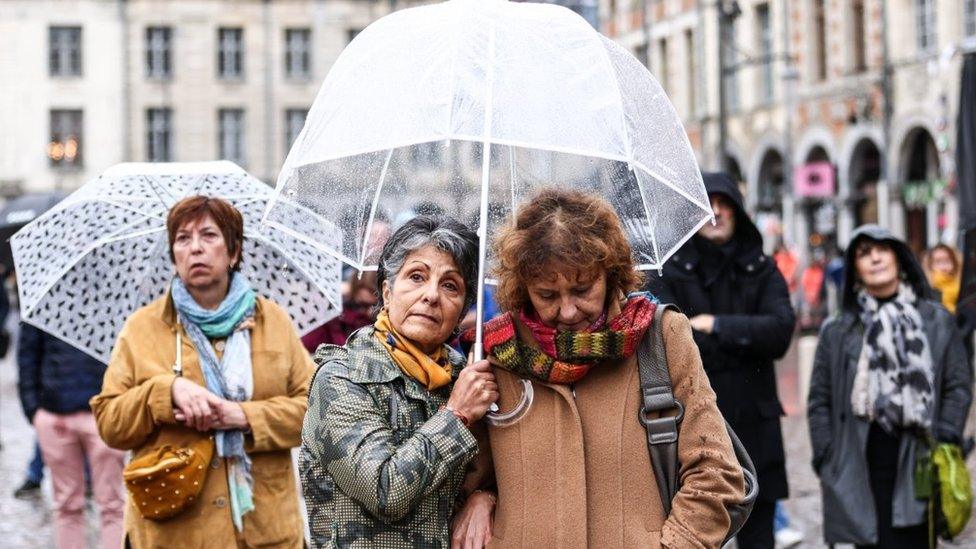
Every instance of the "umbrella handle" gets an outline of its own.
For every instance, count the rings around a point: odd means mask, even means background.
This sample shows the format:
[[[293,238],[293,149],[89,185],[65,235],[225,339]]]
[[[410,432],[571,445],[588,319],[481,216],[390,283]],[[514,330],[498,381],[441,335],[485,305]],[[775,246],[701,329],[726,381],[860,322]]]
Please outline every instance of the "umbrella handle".
[[[508,427],[518,422],[526,415],[532,404],[534,396],[534,392],[532,384],[529,380],[521,379],[523,390],[520,400],[513,409],[506,412],[496,412],[493,410],[498,410],[497,404],[492,404],[492,410],[485,414],[484,418],[487,423],[494,427]]]

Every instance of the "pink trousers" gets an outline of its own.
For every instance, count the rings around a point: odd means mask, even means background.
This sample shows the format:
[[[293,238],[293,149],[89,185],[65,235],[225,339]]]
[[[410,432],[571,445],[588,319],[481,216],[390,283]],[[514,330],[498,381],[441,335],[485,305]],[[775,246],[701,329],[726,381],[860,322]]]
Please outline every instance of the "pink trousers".
[[[53,487],[57,548],[62,549],[85,549],[86,543],[84,459],[86,455],[90,467],[93,496],[100,512],[101,536],[101,547],[105,549],[118,549],[122,544],[125,491],[122,479],[125,452],[110,448],[100,439],[92,412],[84,411],[67,414],[56,414],[39,409],[33,418],[44,461],[50,470]]]

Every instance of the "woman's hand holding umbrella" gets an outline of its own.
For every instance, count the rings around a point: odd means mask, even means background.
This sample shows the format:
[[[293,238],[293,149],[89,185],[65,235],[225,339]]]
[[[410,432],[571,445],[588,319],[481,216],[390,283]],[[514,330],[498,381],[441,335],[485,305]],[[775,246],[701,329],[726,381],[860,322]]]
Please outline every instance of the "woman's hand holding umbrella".
[[[449,398],[446,407],[453,412],[463,417],[466,424],[480,419],[487,411],[489,407],[498,397],[498,388],[488,360],[475,361],[469,357],[469,363],[460,373]]]

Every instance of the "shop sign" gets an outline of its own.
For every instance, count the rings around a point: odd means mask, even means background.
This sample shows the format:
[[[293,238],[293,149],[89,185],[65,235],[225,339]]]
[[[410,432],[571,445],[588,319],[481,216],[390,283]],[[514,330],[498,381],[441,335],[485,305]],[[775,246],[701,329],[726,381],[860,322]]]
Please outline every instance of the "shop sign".
[[[808,197],[821,198],[834,196],[835,178],[833,165],[828,162],[812,162],[795,168],[794,177],[794,196],[799,197]]]

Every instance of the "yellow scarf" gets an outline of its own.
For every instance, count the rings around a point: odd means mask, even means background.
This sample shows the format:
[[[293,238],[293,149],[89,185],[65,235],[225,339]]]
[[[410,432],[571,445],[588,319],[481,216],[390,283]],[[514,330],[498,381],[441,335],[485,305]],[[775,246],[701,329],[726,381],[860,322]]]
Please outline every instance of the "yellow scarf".
[[[960,291],[960,277],[937,272],[931,273],[931,280],[932,286],[940,291],[942,295],[942,303],[949,311],[955,314],[956,310],[956,305]]]
[[[390,322],[387,312],[383,310],[379,314],[374,325],[375,334],[378,339],[388,351],[392,359],[403,372],[423,385],[430,391],[443,387],[451,382],[452,366],[448,360],[444,347],[440,346],[433,356],[426,354],[411,342],[397,333]]]

